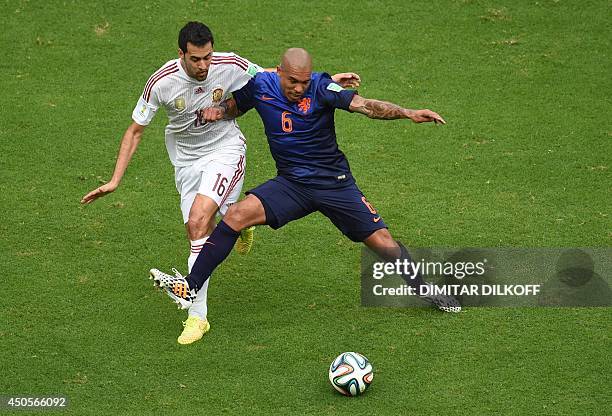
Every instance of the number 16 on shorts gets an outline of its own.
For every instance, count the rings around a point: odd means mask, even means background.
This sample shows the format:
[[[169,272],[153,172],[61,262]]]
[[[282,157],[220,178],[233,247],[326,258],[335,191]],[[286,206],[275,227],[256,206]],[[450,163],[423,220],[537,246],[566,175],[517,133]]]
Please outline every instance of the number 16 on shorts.
[[[227,207],[238,200],[242,187],[244,178],[245,166],[244,156],[242,154],[237,161],[233,164],[212,163],[209,167],[214,169],[207,169],[203,174],[200,186],[199,193],[209,197],[215,201],[220,208],[221,213],[225,214]]]
[[[222,176],[222,172],[217,174],[217,179],[212,189],[212,191],[217,193],[218,196],[222,197],[227,189],[228,178]]]

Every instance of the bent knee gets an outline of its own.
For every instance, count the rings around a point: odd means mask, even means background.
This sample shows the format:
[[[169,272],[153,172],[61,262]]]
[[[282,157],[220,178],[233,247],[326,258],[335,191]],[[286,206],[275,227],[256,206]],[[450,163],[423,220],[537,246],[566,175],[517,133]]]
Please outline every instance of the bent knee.
[[[190,213],[188,220],[186,224],[189,235],[191,240],[202,238],[202,237],[210,234],[214,228],[214,216],[210,217],[206,215],[199,215],[194,213]]]
[[[386,227],[375,231],[367,237],[364,241],[368,245],[380,247],[396,247],[397,244]]]
[[[204,215],[200,215],[192,213],[190,213],[187,221],[187,225],[189,229],[195,229],[200,228],[207,225],[208,223],[208,218]]]
[[[224,221],[227,223],[230,222],[235,225],[239,225],[241,226],[245,223],[247,219],[248,213],[244,208],[240,207],[240,204],[235,204],[230,206],[224,217]]]
[[[242,204],[238,203],[229,207],[228,211],[224,217],[224,222],[231,226],[234,230],[241,230],[250,226],[254,224],[254,213],[249,204]]]

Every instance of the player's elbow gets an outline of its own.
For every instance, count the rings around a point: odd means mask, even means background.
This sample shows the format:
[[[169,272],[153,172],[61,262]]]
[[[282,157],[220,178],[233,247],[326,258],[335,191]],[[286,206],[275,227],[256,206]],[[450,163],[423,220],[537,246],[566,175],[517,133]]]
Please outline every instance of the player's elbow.
[[[145,126],[139,124],[135,122],[131,122],[133,123],[127,128],[126,135],[128,135],[136,139],[136,140],[140,140],[140,138],[144,132]]]

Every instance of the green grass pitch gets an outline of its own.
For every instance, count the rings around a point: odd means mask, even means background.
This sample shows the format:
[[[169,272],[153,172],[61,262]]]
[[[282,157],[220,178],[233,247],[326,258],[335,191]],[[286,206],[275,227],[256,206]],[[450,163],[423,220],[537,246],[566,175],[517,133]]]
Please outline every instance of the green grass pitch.
[[[87,207],[79,206],[81,196],[111,175],[119,141],[149,74],[175,55],[177,31],[188,20],[202,20],[212,28],[218,51],[234,51],[264,66],[275,66],[284,48],[301,45],[313,53],[315,69],[329,72],[354,71],[362,75],[361,95],[440,112],[448,126],[416,125],[406,121],[379,121],[338,111],[336,118],[338,137],[360,186],[398,238],[415,247],[609,247],[612,238],[610,170],[612,155],[611,9],[609,1],[531,0],[364,1],[337,3],[322,1],[53,1],[2,0],[0,13],[2,94],[0,110],[2,299],[0,310],[0,395],[42,396],[65,395],[71,400],[65,415],[213,414],[566,415],[611,415],[611,308],[470,308],[455,317],[427,309],[360,308],[359,298],[359,246],[348,242],[322,215],[313,215],[277,231],[258,227],[254,252],[246,258],[232,254],[211,280],[209,315],[213,330],[199,343],[186,347],[176,344],[185,315],[152,287],[147,275],[149,267],[185,269],[188,250],[170,165],[163,144],[164,113],[160,113],[147,131],[119,190]],[[372,388],[361,398],[345,398],[333,391],[327,379],[328,363],[342,351],[361,351],[375,366]],[[239,121],[249,141],[246,190],[275,174],[260,121],[254,111]]]

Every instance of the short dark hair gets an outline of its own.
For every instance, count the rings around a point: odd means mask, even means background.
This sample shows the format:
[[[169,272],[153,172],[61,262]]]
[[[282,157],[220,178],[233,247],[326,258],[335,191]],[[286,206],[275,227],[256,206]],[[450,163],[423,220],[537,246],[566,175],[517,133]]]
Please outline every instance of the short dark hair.
[[[197,46],[203,46],[210,42],[212,47],[214,43],[212,33],[208,27],[202,23],[193,21],[195,22],[189,22],[179,31],[178,42],[179,47],[185,54],[187,51],[187,43],[189,42]]]

